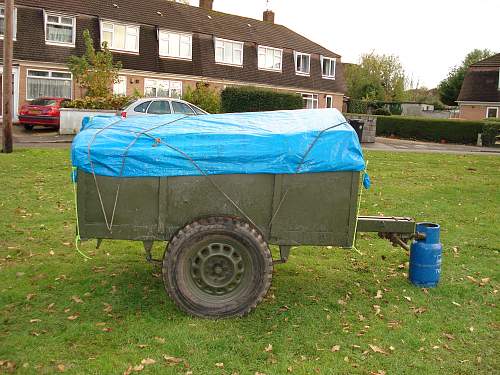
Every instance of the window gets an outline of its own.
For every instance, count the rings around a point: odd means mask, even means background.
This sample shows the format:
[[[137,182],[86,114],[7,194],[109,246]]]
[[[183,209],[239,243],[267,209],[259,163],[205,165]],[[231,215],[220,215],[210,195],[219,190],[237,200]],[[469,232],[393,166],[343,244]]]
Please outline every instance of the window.
[[[282,69],[282,50],[274,48],[262,46],[258,46],[258,65],[259,69],[281,71]]]
[[[166,31],[159,31],[159,52],[160,56],[187,59],[192,59],[192,35]]]
[[[182,95],[182,81],[175,81],[152,79],[145,79],[145,85],[144,92],[145,96],[150,97],[165,97],[180,98]]]
[[[109,49],[124,51],[138,53],[139,51],[139,33],[140,31],[139,26],[126,25],[107,21],[101,21],[101,42],[107,42]]]
[[[127,77],[125,76],[119,76],[118,78],[118,82],[115,82],[113,85],[113,94],[116,95],[126,95],[127,89]]]
[[[310,73],[310,56],[311,55],[298,52],[295,52],[295,58],[296,74],[303,75],[309,75]]]
[[[333,108],[333,97],[331,95],[327,95],[326,98],[326,108]]]
[[[335,77],[336,63],[336,59],[334,58],[330,58],[322,56],[321,57],[322,73],[322,77],[328,79],[334,79]]]
[[[45,40],[47,44],[57,44],[75,46],[76,22],[75,17],[60,15],[59,14],[45,13]]]
[[[174,101],[171,102],[173,108],[173,112],[177,114],[193,115],[195,114],[191,108],[190,107],[190,106],[185,103]]]
[[[71,98],[72,90],[72,78],[71,73],[51,71],[28,70],[27,77],[27,99],[30,100],[42,97],[56,97]]]
[[[147,110],[149,105],[151,104],[151,101],[147,101],[138,105],[134,108],[134,112],[142,113],[146,113]]]
[[[5,18],[5,10],[4,5],[0,4],[0,39],[3,39],[5,26],[4,20]],[[14,8],[13,30],[13,39],[16,39],[17,25],[17,8]]]
[[[486,117],[489,118],[498,118],[499,108],[497,107],[488,107],[486,113]]]
[[[164,114],[170,114],[171,110],[169,102],[165,100],[160,100],[162,101],[153,101],[149,107],[147,112],[150,114],[157,114],[159,115]]]
[[[309,109],[317,109],[318,107],[319,99],[318,101],[318,96],[317,94],[313,94],[303,93],[302,96],[304,103],[304,108]]]
[[[243,42],[239,42],[215,38],[215,59],[216,63],[235,65],[243,66]]]

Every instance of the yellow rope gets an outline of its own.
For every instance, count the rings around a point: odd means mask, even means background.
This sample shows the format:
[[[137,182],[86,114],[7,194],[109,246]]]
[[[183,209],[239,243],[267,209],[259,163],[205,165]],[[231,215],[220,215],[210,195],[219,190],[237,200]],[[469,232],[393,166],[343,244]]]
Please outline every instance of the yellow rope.
[[[362,195],[364,189],[363,182],[364,178],[367,173],[368,165],[369,161],[366,161],[365,169],[360,182],[359,184],[360,186],[358,196],[358,202],[356,216],[354,232],[353,244],[350,249],[352,249],[359,253],[360,255],[364,255],[363,253],[359,251],[356,247],[357,235],[357,231],[358,221],[361,203]]]
[[[76,175],[77,169],[76,167],[72,167],[72,181],[74,196],[75,205],[76,223],[75,247],[77,251],[85,260],[86,261],[91,259],[93,259],[81,251],[78,244],[81,242],[81,239],[79,231],[79,226],[78,205],[77,200],[76,179]]]

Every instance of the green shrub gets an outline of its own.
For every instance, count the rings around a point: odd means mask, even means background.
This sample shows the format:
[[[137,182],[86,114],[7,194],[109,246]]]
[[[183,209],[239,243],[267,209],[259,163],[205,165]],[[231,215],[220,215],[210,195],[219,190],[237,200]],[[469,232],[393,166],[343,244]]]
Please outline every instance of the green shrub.
[[[494,146],[496,142],[496,138],[500,135],[500,119],[494,119],[492,120],[487,120],[484,124],[482,134],[482,142],[484,146]]]
[[[383,107],[384,108],[378,108],[373,111],[374,116],[375,115],[390,116],[392,115],[390,111],[388,109]]]
[[[360,114],[367,114],[369,105],[369,102],[364,100],[354,99],[350,99],[348,105],[348,111],[349,113]]]
[[[65,108],[88,109],[116,110],[120,110],[128,103],[135,99],[134,97],[118,95],[114,95],[106,97],[91,97],[87,96],[79,99],[75,99],[71,101],[62,104]]]
[[[227,113],[238,112],[252,112],[265,111],[302,109],[304,105],[302,97],[298,94],[279,92],[273,90],[254,87],[226,87],[221,93],[222,110]]]
[[[376,134],[382,136],[389,136],[393,135],[405,139],[412,139],[439,142],[443,140],[451,143],[476,144],[478,133],[482,132],[485,121],[468,121],[441,119],[434,119],[413,117],[393,116],[379,116],[377,119],[377,127]]]
[[[210,113],[221,113],[221,100],[219,92],[217,90],[210,88],[209,84],[202,82],[197,82],[195,90],[189,86],[185,91],[183,96],[183,100],[187,101],[193,104]]]

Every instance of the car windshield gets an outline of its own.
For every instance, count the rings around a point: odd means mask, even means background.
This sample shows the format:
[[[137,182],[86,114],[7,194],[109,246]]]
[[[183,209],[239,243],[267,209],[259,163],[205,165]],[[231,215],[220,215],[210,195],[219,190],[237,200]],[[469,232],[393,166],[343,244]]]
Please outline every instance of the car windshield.
[[[38,99],[32,100],[30,103],[30,105],[47,106],[52,106],[57,104],[57,100],[53,99],[40,98]]]

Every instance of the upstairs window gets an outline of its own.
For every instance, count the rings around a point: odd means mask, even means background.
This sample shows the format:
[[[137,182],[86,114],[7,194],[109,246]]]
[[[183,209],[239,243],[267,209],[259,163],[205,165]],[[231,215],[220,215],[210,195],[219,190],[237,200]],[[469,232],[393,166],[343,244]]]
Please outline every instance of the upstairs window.
[[[243,66],[243,42],[239,42],[217,38],[215,38],[215,59],[216,63]]]
[[[128,25],[107,21],[101,21],[101,42],[107,42],[108,47],[113,50],[137,53],[139,52],[139,26]]]
[[[301,53],[299,52],[295,52],[295,66],[296,74],[303,75],[309,75],[310,73],[310,54]]]
[[[330,58],[322,56],[321,55],[322,73],[322,77],[328,79],[335,79],[336,62],[336,58]]]
[[[45,13],[45,42],[48,44],[57,44],[75,46],[76,25],[76,21],[75,17],[68,16],[57,14],[49,13]]]
[[[160,56],[165,57],[179,58],[183,59],[187,59],[191,60],[192,56],[192,35],[190,34],[179,33],[167,31],[159,31],[159,52]]]
[[[5,25],[5,10],[4,5],[0,4],[0,39],[3,39],[4,35]],[[17,8],[14,8],[13,30],[13,39],[16,39],[17,23]]]
[[[258,46],[258,65],[259,69],[267,70],[280,71],[282,70],[282,50],[275,48],[262,46]]]

